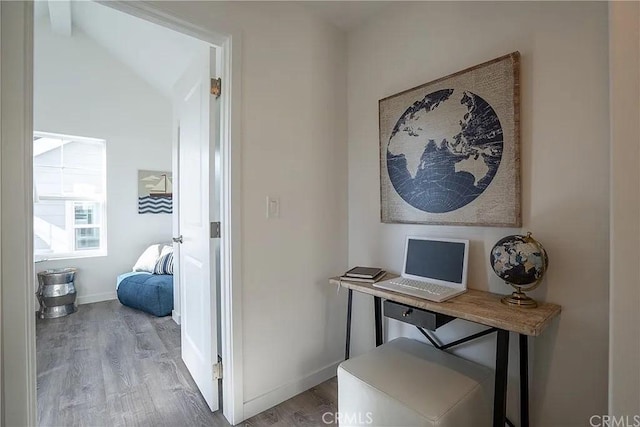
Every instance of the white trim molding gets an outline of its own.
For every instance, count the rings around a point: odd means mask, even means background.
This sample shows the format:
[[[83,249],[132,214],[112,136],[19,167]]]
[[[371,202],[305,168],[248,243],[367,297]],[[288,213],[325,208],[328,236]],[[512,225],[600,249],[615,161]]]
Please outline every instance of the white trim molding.
[[[92,294],[88,295],[80,296],[77,299],[77,303],[78,305],[94,303],[105,301],[113,300],[117,299],[116,291],[111,291],[113,292],[108,292]]]
[[[289,382],[267,392],[249,401],[245,402],[244,409],[245,418],[249,418],[265,410],[265,408],[270,408],[336,376],[337,368],[342,360],[330,364],[313,372],[308,375]]]
[[[36,425],[36,385],[35,316],[32,309],[34,281],[33,246],[32,152],[33,148],[33,2],[0,2],[2,24],[0,40],[2,56],[0,113],[1,145],[1,188],[0,193],[2,210],[1,221],[1,279],[0,283],[2,296],[1,319],[2,331],[2,397],[3,417],[0,424],[10,426],[16,425],[29,426]]]
[[[180,313],[175,310],[172,310],[172,320],[178,325],[182,324],[181,323],[181,317]]]

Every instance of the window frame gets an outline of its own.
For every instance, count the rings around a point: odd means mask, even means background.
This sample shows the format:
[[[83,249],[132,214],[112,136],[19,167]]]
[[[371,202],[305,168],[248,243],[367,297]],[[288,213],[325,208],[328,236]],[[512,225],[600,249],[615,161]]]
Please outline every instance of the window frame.
[[[34,177],[34,205],[39,201],[65,201],[65,230],[68,236],[68,240],[73,247],[73,251],[57,252],[41,252],[34,249],[35,260],[52,260],[86,258],[107,256],[108,252],[107,231],[107,189],[106,158],[106,140],[102,139],[38,131],[33,132],[34,137],[60,138],[82,143],[97,144],[101,147],[102,164],[100,177],[102,185],[102,192],[96,196],[84,195],[64,195],[64,183],[60,195],[46,194],[37,194],[35,176]],[[91,203],[98,204],[99,215],[100,221],[96,224],[76,224],[75,213],[75,207],[77,203]],[[77,249],[76,230],[81,228],[98,228],[100,245],[94,249]],[[65,168],[64,163],[64,143],[61,152],[60,166],[40,165],[44,167],[58,170],[62,174]],[[89,170],[84,168],[72,167],[66,169]]]

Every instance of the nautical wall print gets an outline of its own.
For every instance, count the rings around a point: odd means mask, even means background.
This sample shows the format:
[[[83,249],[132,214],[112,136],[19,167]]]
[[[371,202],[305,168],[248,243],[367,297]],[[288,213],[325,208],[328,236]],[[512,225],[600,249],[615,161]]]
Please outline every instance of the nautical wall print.
[[[381,193],[381,221],[387,223],[412,223],[462,225],[521,226],[519,136],[519,52],[510,54],[386,98],[379,101]]]
[[[172,176],[171,172],[138,170],[138,214],[172,214]]]

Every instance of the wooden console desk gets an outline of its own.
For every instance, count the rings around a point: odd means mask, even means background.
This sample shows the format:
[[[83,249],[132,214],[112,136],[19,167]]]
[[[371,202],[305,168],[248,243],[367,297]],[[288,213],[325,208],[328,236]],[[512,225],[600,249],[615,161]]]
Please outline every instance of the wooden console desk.
[[[528,336],[539,336],[549,324],[561,312],[561,306],[549,303],[539,303],[538,308],[526,309],[506,305],[500,302],[502,295],[470,289],[465,293],[447,301],[440,303],[375,287],[369,283],[345,281],[336,277],[329,279],[330,284],[348,289],[348,302],[345,359],[349,359],[350,347],[352,302],[353,290],[374,296],[375,332],[377,346],[383,344],[382,314],[382,299],[429,312],[461,319],[488,326],[490,329],[441,347],[443,350],[497,331],[495,386],[493,417],[493,427],[503,427],[507,424],[512,425],[506,417],[507,377],[509,353],[509,332],[519,333],[520,396],[521,427],[529,427],[528,382]],[[434,345],[438,345],[428,333],[418,328]],[[398,276],[388,273],[384,280]]]

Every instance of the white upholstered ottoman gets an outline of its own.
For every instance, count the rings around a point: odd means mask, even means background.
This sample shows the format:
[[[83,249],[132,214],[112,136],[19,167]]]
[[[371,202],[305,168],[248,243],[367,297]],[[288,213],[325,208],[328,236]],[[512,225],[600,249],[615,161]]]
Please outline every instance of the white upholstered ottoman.
[[[341,363],[338,369],[338,408],[341,427],[366,425],[379,427],[430,426],[455,427],[482,427],[491,425],[493,389],[493,371],[487,368],[439,350],[421,342],[405,338],[398,338],[367,353]]]

